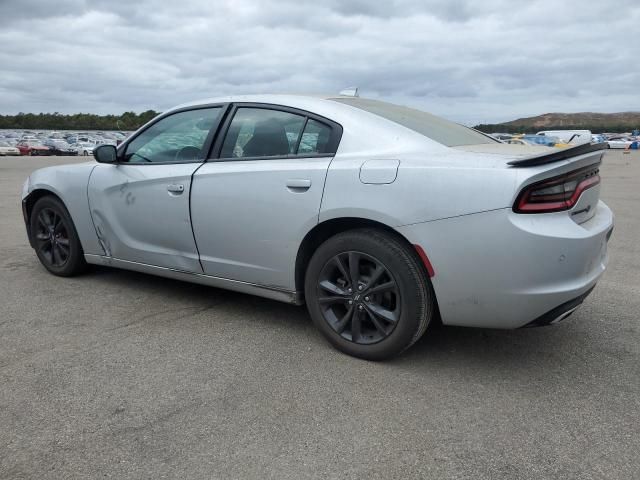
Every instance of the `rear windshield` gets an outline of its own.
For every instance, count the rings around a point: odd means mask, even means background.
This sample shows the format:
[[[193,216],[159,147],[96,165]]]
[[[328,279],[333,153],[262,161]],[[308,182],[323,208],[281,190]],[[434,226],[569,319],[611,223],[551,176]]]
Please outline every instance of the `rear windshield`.
[[[401,125],[444,145],[451,147],[467,145],[499,143],[495,140],[477,131],[419,110],[375,100],[352,97],[332,98],[331,100],[358,108],[374,114]]]

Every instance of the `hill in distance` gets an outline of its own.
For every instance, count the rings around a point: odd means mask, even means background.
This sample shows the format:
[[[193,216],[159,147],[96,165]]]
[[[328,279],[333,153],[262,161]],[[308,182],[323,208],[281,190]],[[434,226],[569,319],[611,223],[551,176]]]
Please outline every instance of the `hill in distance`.
[[[584,112],[580,113],[548,113],[532,117],[522,118],[507,122],[496,124],[479,124],[475,128],[486,133],[503,132],[517,132],[534,133],[541,130],[582,129],[588,129],[595,133],[604,132],[629,132],[640,127],[640,112],[599,113],[591,112]]]

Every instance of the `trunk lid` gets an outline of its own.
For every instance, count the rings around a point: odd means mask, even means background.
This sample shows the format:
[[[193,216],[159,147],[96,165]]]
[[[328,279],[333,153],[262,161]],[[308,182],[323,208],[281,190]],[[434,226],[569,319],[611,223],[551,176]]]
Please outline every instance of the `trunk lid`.
[[[501,159],[499,163],[515,173],[516,179],[512,205],[515,205],[520,193],[528,186],[551,179],[560,178],[565,175],[582,170],[597,174],[597,169],[602,160],[604,152],[604,146],[587,144],[565,149],[546,147],[525,146],[497,143],[489,144],[462,146],[454,149],[472,153],[476,153],[494,156]],[[595,213],[600,194],[600,183],[583,191],[572,208],[556,213],[569,215],[572,220],[579,224],[587,221],[592,218]]]

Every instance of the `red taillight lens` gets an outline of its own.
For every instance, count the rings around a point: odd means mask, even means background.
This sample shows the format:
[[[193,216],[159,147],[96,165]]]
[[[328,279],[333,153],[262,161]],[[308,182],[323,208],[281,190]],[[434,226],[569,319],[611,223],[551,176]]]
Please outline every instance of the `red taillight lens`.
[[[600,183],[599,168],[592,166],[563,175],[532,184],[524,188],[519,195],[513,208],[515,213],[544,213],[561,211],[570,209],[575,205],[583,191]]]

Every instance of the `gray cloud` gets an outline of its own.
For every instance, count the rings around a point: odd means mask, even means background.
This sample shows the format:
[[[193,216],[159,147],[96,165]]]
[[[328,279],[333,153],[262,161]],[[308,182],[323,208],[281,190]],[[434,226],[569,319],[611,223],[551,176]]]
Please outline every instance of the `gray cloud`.
[[[640,5],[634,0],[619,0],[613,8],[608,2],[507,1],[503,0],[467,1],[399,0],[380,2],[359,0],[341,1],[181,0],[173,3],[151,0],[0,0],[0,66],[0,113],[55,111],[113,113],[129,110],[164,109],[176,104],[199,98],[239,93],[280,92],[334,93],[347,86],[359,85],[363,95],[409,104],[465,123],[499,121],[551,111],[606,111],[639,110],[640,62]]]

